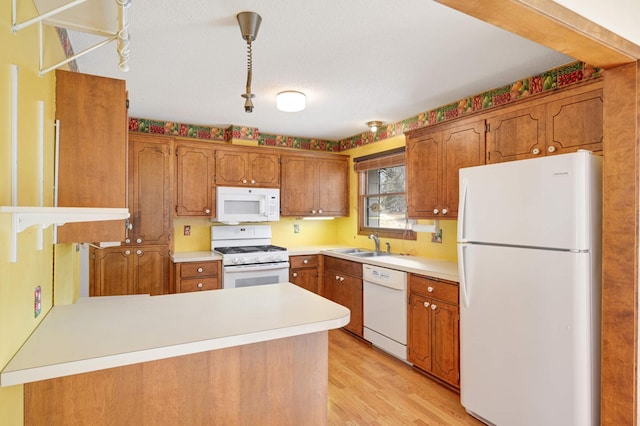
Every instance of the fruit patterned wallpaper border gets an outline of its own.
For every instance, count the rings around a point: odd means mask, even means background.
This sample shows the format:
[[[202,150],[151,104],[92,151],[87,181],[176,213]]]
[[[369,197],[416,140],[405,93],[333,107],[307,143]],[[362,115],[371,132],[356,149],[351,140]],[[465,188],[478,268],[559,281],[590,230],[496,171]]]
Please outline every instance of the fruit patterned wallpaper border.
[[[55,27],[58,37],[64,52],[66,58],[70,58],[75,54],[66,28]],[[68,63],[70,71],[75,72],[79,72],[78,66],[75,59]]]
[[[460,117],[470,113],[506,104],[522,98],[550,91],[591,78],[600,77],[602,73],[599,68],[577,61],[545,72],[541,74],[525,78],[504,86],[480,93],[417,115],[399,122],[385,125],[375,133],[368,131],[340,141],[334,141],[282,135],[276,135],[260,133],[257,128],[242,126],[214,127],[130,117],[129,122],[129,130],[135,132],[172,135],[203,140],[211,140],[228,142],[234,139],[257,141],[258,145],[320,151],[338,152],[362,146],[396,136],[408,131]]]

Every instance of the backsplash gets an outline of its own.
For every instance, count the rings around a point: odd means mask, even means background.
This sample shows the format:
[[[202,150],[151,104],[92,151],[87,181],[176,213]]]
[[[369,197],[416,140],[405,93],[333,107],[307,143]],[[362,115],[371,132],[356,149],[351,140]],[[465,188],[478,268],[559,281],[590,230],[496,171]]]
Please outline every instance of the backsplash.
[[[244,126],[215,127],[130,117],[129,122],[129,131],[135,132],[171,135],[202,140],[229,142],[233,139],[256,141],[259,146],[283,147],[317,151],[339,152],[384,140],[418,128],[457,118],[467,114],[507,104],[519,99],[558,89],[584,80],[599,77],[603,74],[600,69],[580,61],[577,61],[545,72],[537,75],[525,78],[504,86],[465,98],[392,124],[386,125],[374,133],[368,131],[339,141],[335,141],[283,135],[263,134],[256,128]]]

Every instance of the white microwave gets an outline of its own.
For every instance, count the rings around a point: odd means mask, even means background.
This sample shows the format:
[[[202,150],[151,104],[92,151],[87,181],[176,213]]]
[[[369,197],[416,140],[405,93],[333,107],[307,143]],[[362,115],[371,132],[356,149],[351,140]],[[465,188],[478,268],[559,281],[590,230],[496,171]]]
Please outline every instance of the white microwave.
[[[211,220],[224,223],[233,224],[248,222],[259,222],[278,221],[280,208],[280,191],[276,188],[255,188],[233,187],[216,187],[216,218]]]

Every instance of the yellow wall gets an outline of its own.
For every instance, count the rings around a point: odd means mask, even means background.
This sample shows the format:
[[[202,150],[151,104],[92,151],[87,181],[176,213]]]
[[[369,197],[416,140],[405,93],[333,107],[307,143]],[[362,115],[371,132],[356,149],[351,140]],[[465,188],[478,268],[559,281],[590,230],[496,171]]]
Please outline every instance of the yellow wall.
[[[373,242],[365,235],[358,235],[358,193],[357,175],[353,170],[353,158],[404,146],[405,142],[404,134],[389,139],[346,151],[351,156],[349,169],[350,177],[350,217],[324,221],[308,221],[295,218],[283,218],[278,222],[269,223],[272,228],[274,244],[291,248],[318,245],[342,245],[366,248],[373,248]],[[432,233],[418,233],[418,240],[409,240],[382,238],[382,247],[389,240],[393,252],[456,261],[456,220],[440,220],[442,232],[442,243],[432,243]],[[210,228],[212,223],[205,219],[182,219],[174,219],[175,252],[210,250]],[[184,225],[190,225],[190,236],[184,236]],[[294,224],[298,224],[300,232],[294,233]],[[417,223],[432,224],[432,221],[420,221]]]
[[[23,206],[38,205],[39,201],[37,161],[37,101],[44,101],[45,111],[45,164],[44,205],[52,206],[55,96],[55,78],[52,72],[40,78],[38,70],[38,28],[34,26],[21,30],[15,36],[11,30],[11,2],[3,2],[0,12],[0,101],[0,206],[11,206],[11,63],[18,66],[19,108],[18,147],[18,204]],[[44,235],[44,249],[38,252],[36,227],[32,227],[19,234],[17,263],[10,263],[10,235],[11,223],[9,214],[0,214],[0,370],[4,367],[26,339],[52,307],[54,294],[52,228],[48,228]],[[22,385],[6,388],[0,387],[0,421],[3,425],[23,425]],[[55,30],[49,29],[45,33],[46,61],[53,61],[57,56],[57,61],[64,57]],[[35,9],[31,0],[18,0],[18,23],[35,15]],[[34,318],[34,290],[38,285],[42,290],[42,312],[38,318]]]

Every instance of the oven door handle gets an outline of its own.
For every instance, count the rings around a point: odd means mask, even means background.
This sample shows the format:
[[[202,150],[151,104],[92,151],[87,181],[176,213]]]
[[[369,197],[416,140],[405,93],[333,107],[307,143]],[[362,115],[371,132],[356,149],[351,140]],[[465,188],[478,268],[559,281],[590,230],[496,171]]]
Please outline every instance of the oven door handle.
[[[279,262],[277,263],[260,264],[242,265],[225,265],[223,268],[225,273],[234,273],[250,271],[265,271],[279,269],[286,269],[290,266],[289,262]]]

